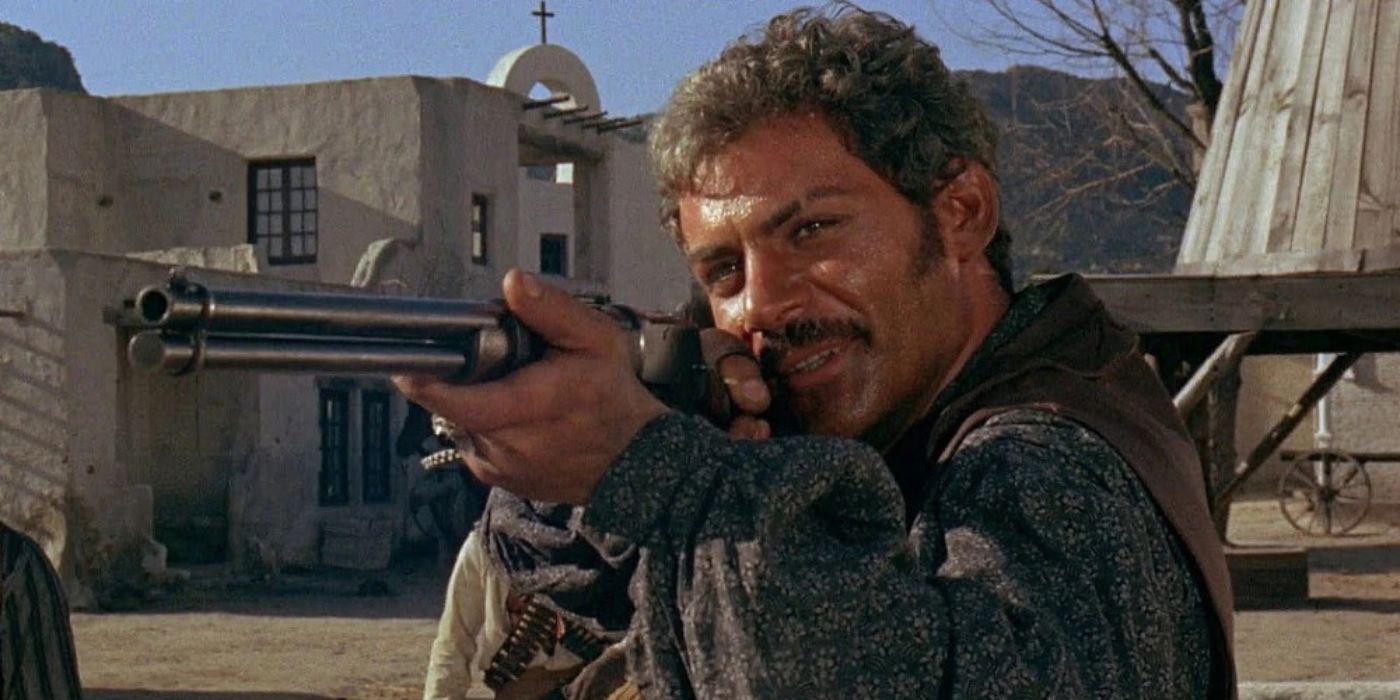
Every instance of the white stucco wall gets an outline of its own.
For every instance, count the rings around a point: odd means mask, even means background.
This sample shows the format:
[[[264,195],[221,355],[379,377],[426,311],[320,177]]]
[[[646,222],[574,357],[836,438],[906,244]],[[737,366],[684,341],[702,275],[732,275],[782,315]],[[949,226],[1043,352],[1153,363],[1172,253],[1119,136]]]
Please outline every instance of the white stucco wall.
[[[617,138],[610,145],[608,161],[603,171],[607,184],[611,238],[608,252],[610,281],[615,299],[622,303],[661,310],[670,310],[689,298],[691,276],[682,256],[669,235],[663,232],[659,222],[660,202],[656,183],[650,169],[644,145]]]
[[[367,518],[390,522],[395,543],[401,540],[406,487],[396,466],[391,472],[392,500],[381,504],[362,503],[362,456],[358,389],[369,387],[394,394],[383,377],[335,377],[295,374],[220,371],[180,377],[136,374],[122,367],[127,385],[126,416],[118,416],[116,424],[130,434],[121,447],[133,475],[152,486],[158,538],[171,539],[170,528],[226,530],[226,557],[237,569],[266,565],[269,555],[281,566],[315,566],[321,563],[322,531],[328,519]],[[347,450],[351,501],[344,506],[322,506],[317,502],[320,464],[319,385],[334,380],[352,387]],[[343,287],[197,269],[192,273],[198,281],[215,287],[272,289],[294,291],[348,291]],[[163,277],[160,267],[143,263],[141,277],[117,288],[128,294]],[[391,398],[390,440],[403,422],[403,401]]]
[[[71,571],[72,545],[69,530],[69,442],[75,428],[66,389],[68,373],[65,363],[68,347],[65,291],[55,260],[41,251],[0,254],[0,309],[23,312],[23,318],[0,318],[0,495],[0,519],[36,538],[56,562],[65,562]]]
[[[413,79],[404,77],[113,98],[123,139],[121,186],[115,197],[121,224],[110,238],[69,242],[72,247],[113,252],[166,248],[236,245],[247,241],[247,181],[249,160],[316,157],[319,193],[318,260],[315,265],[261,266],[267,275],[339,283],[347,283],[368,244],[381,238],[415,239],[422,216],[420,107]]]
[[[262,277],[199,269],[196,278],[210,284],[302,289],[350,282],[366,249],[376,245],[382,257],[359,271],[369,288],[396,294],[498,296],[500,279],[513,265],[537,271],[539,232],[570,233],[573,279],[560,282],[573,292],[610,291],[618,301],[650,309],[669,308],[685,297],[689,278],[656,222],[656,196],[641,145],[521,110],[521,95],[470,80],[403,77],[246,89],[103,98],[39,90],[0,92],[0,309],[25,308],[24,320],[0,319],[0,486],[14,497],[0,499],[0,514],[40,536],[72,582],[110,553],[159,531],[228,531],[227,554],[234,562],[272,550],[282,564],[316,565],[326,522],[356,517],[384,520],[402,537],[405,477],[395,470],[393,504],[360,504],[359,395],[351,396],[351,506],[317,506],[320,434],[316,377],[222,372],[183,378],[134,376],[123,362],[121,333],[102,320],[101,309],[162,278],[170,261],[260,272]],[[319,191],[318,262],[307,266],[250,265],[246,253],[249,161],[315,156]],[[472,195],[487,195],[491,205],[489,263],[473,265],[468,252]],[[579,186],[521,181],[525,162],[580,162]],[[402,422],[403,403],[392,403],[392,428]],[[384,386],[381,379],[357,378],[358,384]],[[143,252],[150,260],[114,257]]]
[[[111,239],[121,222],[114,195],[119,189],[117,164],[123,143],[115,117],[118,110],[107,100],[68,92],[45,92],[45,110],[48,120],[48,148],[47,163],[48,183],[46,247],[82,250],[91,242]]]
[[[322,530],[329,519],[367,519],[387,524],[394,542],[402,541],[407,483],[396,465],[392,468],[393,500],[382,504],[363,504],[359,398],[352,397],[348,451],[352,500],[345,506],[319,506],[317,496],[320,437],[317,400],[320,377],[215,371],[181,378],[137,374],[125,365],[121,332],[104,320],[103,309],[164,277],[166,267],[157,263],[58,250],[0,253],[0,309],[24,311],[24,318],[0,320],[0,517],[35,536],[59,564],[76,602],[92,603],[91,583],[111,574],[118,559],[139,547],[163,524],[165,532],[226,533],[227,557],[237,565],[270,551],[281,565],[319,565]],[[199,269],[197,280],[215,286],[333,290],[326,286]],[[391,398],[390,440],[403,420],[403,401]],[[390,387],[382,377],[338,378],[386,392]]]
[[[76,495],[95,512],[97,529],[117,542],[150,534],[149,496],[132,490],[141,484],[128,473],[128,465],[119,458],[119,387],[128,375],[117,329],[104,321],[103,308],[116,306],[113,291],[148,284],[151,274],[161,268],[121,260],[64,251],[52,251],[65,289],[65,336],[66,394],[70,404],[71,433],[68,460]]]
[[[0,446],[0,514],[41,541],[62,572],[78,605],[92,600],[88,586],[124,552],[150,534],[151,502],[149,489],[134,481],[118,457],[118,388],[121,376],[115,330],[103,322],[102,308],[113,301],[106,296],[123,284],[133,268],[121,259],[99,259],[65,251],[0,252],[0,308],[23,310],[24,318],[0,320]]]
[[[548,181],[528,177],[523,169],[518,169],[520,224],[518,232],[518,255],[515,262],[523,269],[538,272],[540,268],[539,246],[540,234],[545,233],[563,234],[569,237],[568,252],[570,270],[574,265],[574,219],[573,188],[571,183]]]
[[[47,90],[23,90],[0,91],[0,251],[38,248],[43,246],[46,233],[48,204],[47,169],[46,161],[48,142],[44,100]]]
[[[499,296],[499,282],[519,254],[514,234],[518,225],[516,168],[520,158],[517,131],[519,104],[512,94],[467,80],[415,78],[423,106],[422,130],[423,156],[419,175],[422,182],[424,239],[427,247],[423,258],[434,263],[425,271],[430,279],[444,276],[444,254],[449,265],[460,265],[464,271],[457,287],[465,296]],[[487,264],[473,264],[470,254],[471,200],[474,195],[484,195],[488,201],[488,231]],[[447,286],[427,280],[428,286],[444,291]]]

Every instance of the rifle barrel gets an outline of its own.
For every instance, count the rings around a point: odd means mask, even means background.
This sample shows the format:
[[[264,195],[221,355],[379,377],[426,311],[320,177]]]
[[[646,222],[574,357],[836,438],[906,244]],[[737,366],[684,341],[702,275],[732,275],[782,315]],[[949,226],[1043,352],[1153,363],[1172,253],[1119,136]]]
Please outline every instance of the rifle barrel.
[[[550,346],[509,312],[502,301],[381,296],[376,294],[291,292],[204,287],[176,271],[164,285],[148,286],[122,304],[138,317],[121,325],[135,331],[126,347],[129,365],[140,371],[178,376],[213,368],[296,373],[429,375],[462,385],[494,380],[545,356]],[[709,375],[701,354],[698,329],[674,317],[644,314],[597,299],[587,302],[617,323],[626,335],[627,361],[638,377],[659,399],[686,410],[704,405]]]
[[[128,347],[128,356],[132,366],[145,371],[182,375],[202,368],[297,372],[404,374],[423,374],[444,377],[459,376],[472,367],[474,354],[461,348],[447,347],[425,343],[328,340],[301,338],[210,337],[198,339],[192,336],[146,331],[134,335]]]
[[[198,286],[179,288],[163,285],[144,288],[136,297],[135,309],[145,322],[168,330],[219,333],[249,333],[414,339],[459,339],[481,329],[498,326],[507,311],[502,303],[491,301],[397,297],[368,294],[299,293],[228,289],[209,289]]]

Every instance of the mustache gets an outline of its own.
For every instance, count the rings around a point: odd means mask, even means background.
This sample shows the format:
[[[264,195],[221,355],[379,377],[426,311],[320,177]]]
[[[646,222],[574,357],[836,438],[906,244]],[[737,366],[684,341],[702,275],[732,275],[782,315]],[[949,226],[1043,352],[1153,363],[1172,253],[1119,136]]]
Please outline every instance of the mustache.
[[[797,319],[786,324],[781,328],[771,333],[765,333],[762,347],[759,353],[760,370],[767,376],[776,376],[776,369],[786,355],[793,350],[808,344],[834,339],[853,339],[867,344],[871,344],[871,332],[868,326],[853,319]]]

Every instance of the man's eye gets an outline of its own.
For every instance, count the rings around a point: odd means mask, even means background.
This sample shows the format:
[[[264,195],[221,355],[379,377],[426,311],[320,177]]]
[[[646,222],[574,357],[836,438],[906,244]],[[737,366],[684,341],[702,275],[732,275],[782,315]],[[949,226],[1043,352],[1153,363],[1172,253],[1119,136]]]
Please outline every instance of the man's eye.
[[[740,272],[737,264],[733,262],[722,262],[707,267],[702,277],[702,283],[713,293],[721,295],[725,294],[725,289],[734,285]]]
[[[793,233],[793,239],[799,239],[808,238],[831,228],[838,222],[834,219],[820,219],[806,222],[796,227]]]

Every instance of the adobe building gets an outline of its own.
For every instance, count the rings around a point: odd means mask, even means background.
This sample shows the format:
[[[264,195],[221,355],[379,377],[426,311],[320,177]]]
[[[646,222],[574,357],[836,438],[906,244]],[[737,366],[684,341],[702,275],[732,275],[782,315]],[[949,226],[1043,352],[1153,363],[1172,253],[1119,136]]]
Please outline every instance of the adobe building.
[[[141,568],[157,569],[165,546],[172,562],[380,566],[408,535],[407,493],[416,466],[395,459],[391,444],[406,409],[383,378],[212,372],[181,378],[135,374],[122,361],[126,332],[112,323],[111,309],[144,285],[160,282],[171,264],[184,265],[202,283],[277,289],[355,289],[410,296],[499,296],[499,281],[511,266],[542,272],[573,291],[610,294],[615,301],[647,308],[671,308],[689,296],[688,274],[673,244],[657,224],[658,202],[637,120],[608,117],[587,67],[567,49],[542,43],[503,57],[487,81],[412,76],[108,98],[45,90],[0,92],[0,516],[36,537],[60,568],[77,603],[91,602],[94,587]],[[353,562],[327,562],[331,548],[359,557]]]

